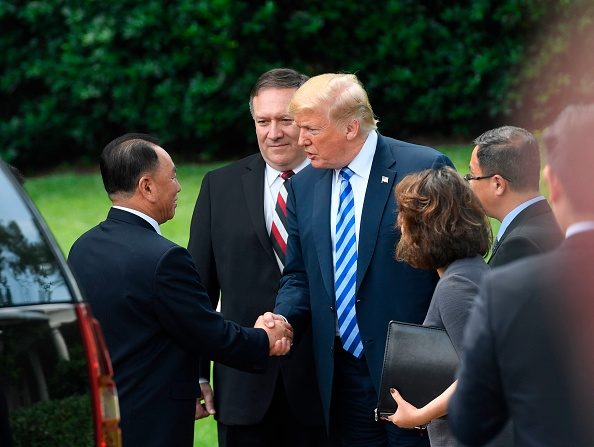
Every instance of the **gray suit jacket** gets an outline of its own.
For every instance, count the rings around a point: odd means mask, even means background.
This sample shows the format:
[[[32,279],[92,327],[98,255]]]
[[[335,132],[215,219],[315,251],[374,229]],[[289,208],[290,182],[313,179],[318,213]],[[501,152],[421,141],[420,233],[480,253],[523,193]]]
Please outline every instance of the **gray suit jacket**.
[[[448,266],[437,284],[428,312],[422,325],[445,328],[457,352],[461,355],[463,333],[472,305],[476,298],[482,276],[490,269],[481,256],[456,260]],[[428,426],[428,433],[432,446],[455,447],[457,443],[448,426],[447,418],[443,417],[433,421]]]

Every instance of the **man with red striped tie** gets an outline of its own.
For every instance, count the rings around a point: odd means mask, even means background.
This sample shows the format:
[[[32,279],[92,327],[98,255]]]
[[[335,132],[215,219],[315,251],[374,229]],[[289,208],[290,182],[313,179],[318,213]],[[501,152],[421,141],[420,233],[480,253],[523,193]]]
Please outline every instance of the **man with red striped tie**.
[[[253,324],[258,316],[273,309],[285,258],[287,238],[286,219],[287,181],[309,164],[302,147],[297,144],[299,131],[287,109],[293,93],[307,80],[306,76],[290,69],[280,68],[268,71],[261,75],[252,89],[249,105],[254,122],[260,152],[208,173],[203,180],[191,223],[189,248],[214,307],[221,301],[221,310],[227,319]],[[313,363],[311,332],[303,337],[290,356],[279,361],[271,360],[264,374],[250,374],[215,363],[214,372],[214,408],[208,404],[205,411],[217,409],[219,447],[229,447],[250,445],[267,446],[278,445],[279,439],[287,446],[318,446],[326,445],[321,406]],[[201,373],[208,378],[207,370]]]

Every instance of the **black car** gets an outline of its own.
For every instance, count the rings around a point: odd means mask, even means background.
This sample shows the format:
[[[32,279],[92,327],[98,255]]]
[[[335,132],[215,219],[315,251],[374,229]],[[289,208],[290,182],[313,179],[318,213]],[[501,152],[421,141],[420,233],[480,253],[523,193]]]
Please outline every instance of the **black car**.
[[[110,358],[98,323],[85,303],[61,252],[43,219],[23,189],[9,166],[0,161],[0,447],[22,447],[44,446],[109,447],[122,446],[119,425],[119,409]]]

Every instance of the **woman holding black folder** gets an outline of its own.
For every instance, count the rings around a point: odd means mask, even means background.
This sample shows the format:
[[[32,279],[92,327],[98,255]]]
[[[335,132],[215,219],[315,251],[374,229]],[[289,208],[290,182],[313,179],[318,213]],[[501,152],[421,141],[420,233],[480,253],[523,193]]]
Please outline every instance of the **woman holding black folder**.
[[[488,220],[479,201],[463,178],[452,168],[444,167],[436,170],[428,170],[409,175],[398,184],[395,190],[399,211],[397,223],[402,235],[396,249],[396,258],[405,262],[416,268],[436,269],[440,278],[435,290],[423,325],[445,328],[457,352],[461,352],[463,332],[482,275],[489,268],[482,257],[488,252],[492,234]],[[397,412],[386,419],[403,428],[411,428],[428,424],[428,434],[432,446],[456,446],[456,442],[448,427],[447,419],[437,419],[447,414],[447,401],[455,386],[455,381],[444,393],[422,408],[417,409],[402,398],[397,390],[390,390],[398,406]]]

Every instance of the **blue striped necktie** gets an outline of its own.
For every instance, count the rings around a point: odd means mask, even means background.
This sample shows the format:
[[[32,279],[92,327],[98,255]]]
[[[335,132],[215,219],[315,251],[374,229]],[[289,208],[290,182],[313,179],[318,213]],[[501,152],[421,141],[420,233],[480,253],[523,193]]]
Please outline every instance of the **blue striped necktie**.
[[[335,262],[335,291],[338,325],[340,337],[344,349],[359,359],[363,352],[363,346],[361,340],[355,312],[356,275],[357,267],[357,244],[355,228],[355,212],[353,191],[349,180],[354,173],[347,166],[340,171],[341,180],[338,211],[336,227]]]

